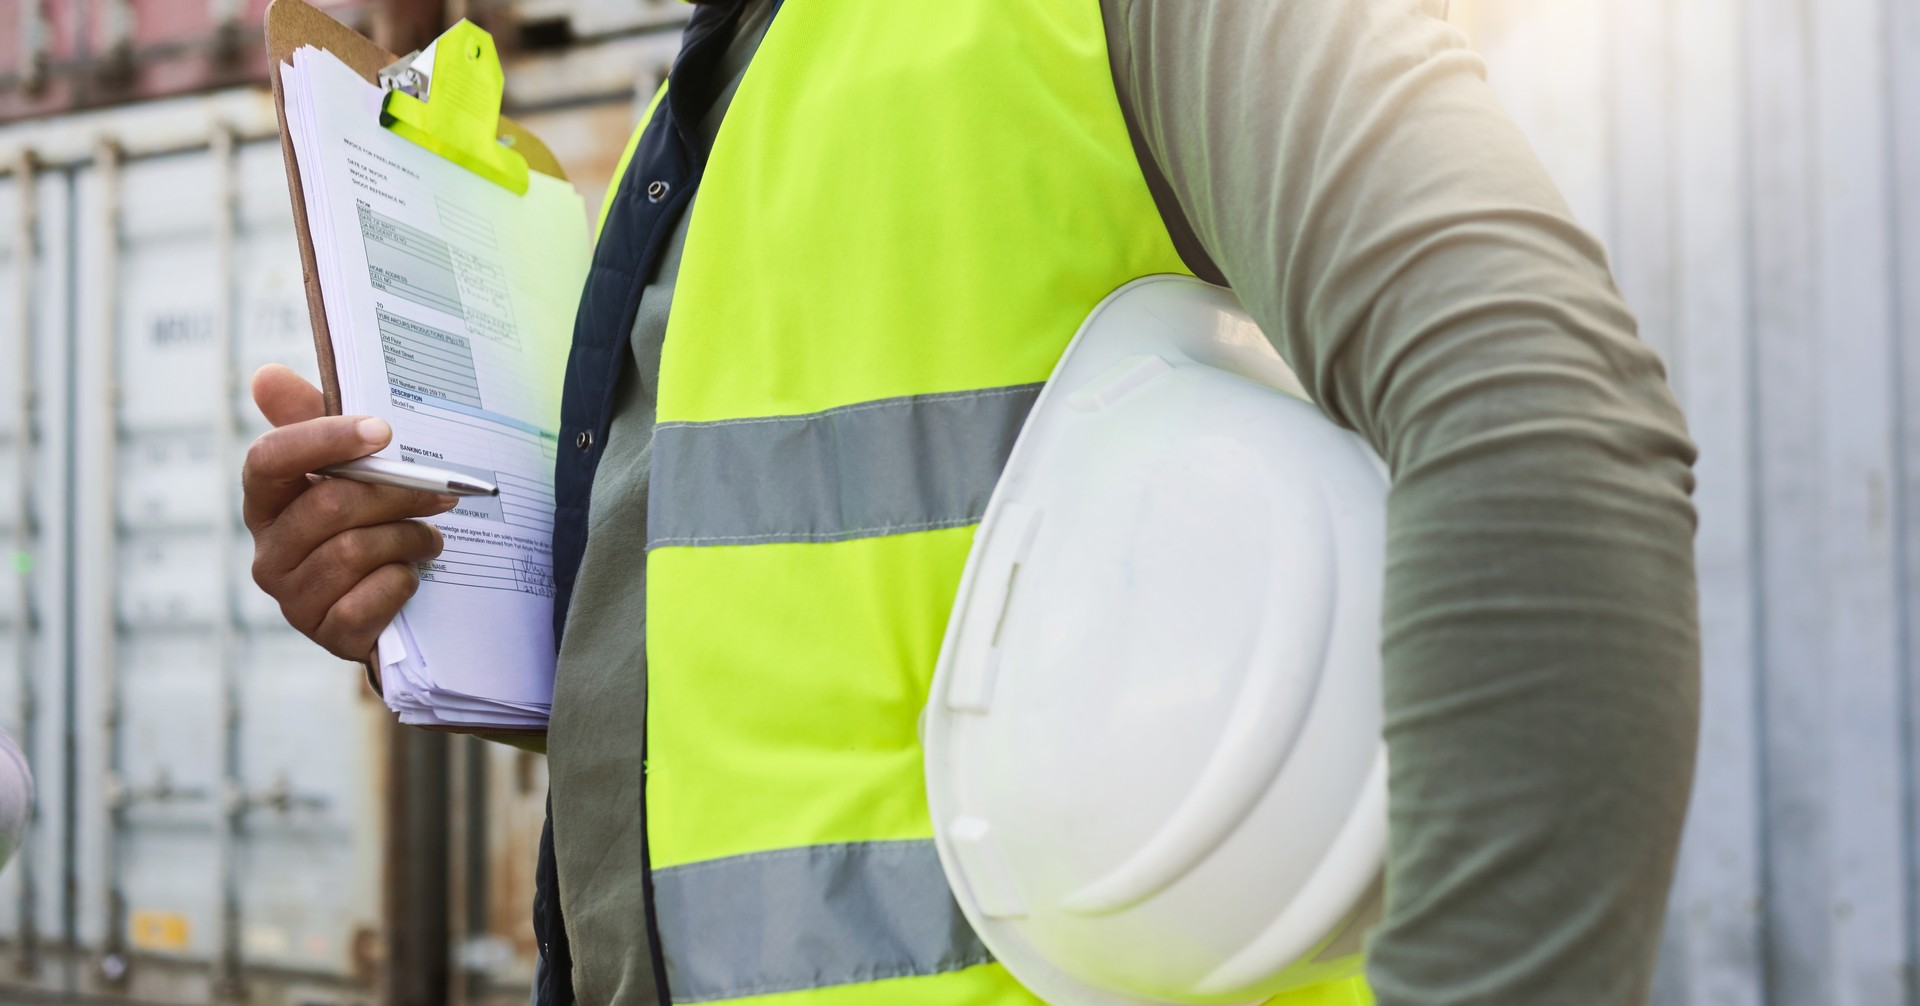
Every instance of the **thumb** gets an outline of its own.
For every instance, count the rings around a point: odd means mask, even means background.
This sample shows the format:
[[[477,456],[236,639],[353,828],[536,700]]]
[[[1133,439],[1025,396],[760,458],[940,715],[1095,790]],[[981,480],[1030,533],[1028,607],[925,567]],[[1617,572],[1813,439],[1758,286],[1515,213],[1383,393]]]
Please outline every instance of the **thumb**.
[[[253,398],[265,418],[276,427],[320,417],[325,414],[324,398],[321,392],[291,369],[279,364],[269,364],[259,369],[252,378],[251,387]]]

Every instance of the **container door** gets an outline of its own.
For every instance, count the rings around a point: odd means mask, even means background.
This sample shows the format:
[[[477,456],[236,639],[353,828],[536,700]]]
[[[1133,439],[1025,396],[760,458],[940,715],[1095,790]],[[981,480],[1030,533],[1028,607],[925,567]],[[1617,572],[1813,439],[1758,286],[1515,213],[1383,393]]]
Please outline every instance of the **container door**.
[[[30,977],[43,973],[42,947],[61,938],[65,806],[64,721],[67,670],[68,416],[68,323],[69,174],[17,162],[0,181],[0,558],[0,723],[25,750],[37,782],[35,817],[0,879],[0,932],[15,972]]]
[[[268,973],[365,984],[380,953],[386,713],[366,692],[359,672],[295,634],[250,580],[251,545],[239,518],[238,474],[245,446],[260,429],[245,388],[252,367],[271,359],[314,371],[284,175],[277,144],[241,145],[217,132],[207,150],[124,162],[108,151],[80,178],[78,425],[77,716],[84,749],[78,783],[83,840],[78,851],[83,939],[96,951],[97,978],[137,996],[179,1001],[236,992]]]

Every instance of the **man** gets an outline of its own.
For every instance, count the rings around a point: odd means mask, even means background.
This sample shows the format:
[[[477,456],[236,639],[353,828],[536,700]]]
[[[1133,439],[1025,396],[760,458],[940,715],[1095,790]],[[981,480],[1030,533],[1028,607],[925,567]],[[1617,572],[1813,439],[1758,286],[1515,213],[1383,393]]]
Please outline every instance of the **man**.
[[[946,4],[728,0],[699,7],[667,87],[630,145],[577,317],[556,476],[560,659],[549,748],[553,790],[535,919],[544,951],[537,1003],[633,1004],[675,1001],[1010,1003],[1031,1001],[981,950],[945,898],[905,900],[928,829],[913,727],[984,486],[946,486],[938,452],[955,438],[1009,443],[1023,401],[1097,299],[1138,274],[1186,270],[1233,288],[1330,417],[1368,437],[1393,469],[1384,640],[1391,804],[1387,916],[1370,943],[1368,978],[1379,1003],[1633,1003],[1645,998],[1691,774],[1698,701],[1689,442],[1656,357],[1638,341],[1595,241],[1578,229],[1437,4],[1406,0],[1062,0]],[[440,541],[422,522],[448,501],[303,474],[382,447],[387,431],[357,417],[321,418],[318,394],[280,368],[256,376],[254,396],[276,427],[253,446],[245,476],[258,579],[298,627],[339,656],[363,659]],[[925,463],[911,473],[862,473],[860,444],[884,442]],[[1280,1002],[1347,1001],[1327,989]]]

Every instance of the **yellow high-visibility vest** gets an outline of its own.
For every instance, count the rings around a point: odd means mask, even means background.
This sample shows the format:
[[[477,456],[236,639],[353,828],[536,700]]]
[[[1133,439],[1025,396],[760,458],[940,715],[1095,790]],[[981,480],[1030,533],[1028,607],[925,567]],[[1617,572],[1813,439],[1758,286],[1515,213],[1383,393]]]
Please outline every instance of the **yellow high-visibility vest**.
[[[669,986],[677,1003],[735,1000],[814,1006],[995,1006],[1037,1002],[988,955],[953,901],[934,850],[916,727],[974,529],[1030,405],[1087,312],[1112,290],[1143,275],[1185,272],[1138,166],[1113,86],[1097,0],[850,3],[785,0],[731,101],[694,203],[662,354],[648,508],[647,814],[657,920]],[[1370,1003],[1364,983],[1352,978],[1280,997],[1285,1006]]]

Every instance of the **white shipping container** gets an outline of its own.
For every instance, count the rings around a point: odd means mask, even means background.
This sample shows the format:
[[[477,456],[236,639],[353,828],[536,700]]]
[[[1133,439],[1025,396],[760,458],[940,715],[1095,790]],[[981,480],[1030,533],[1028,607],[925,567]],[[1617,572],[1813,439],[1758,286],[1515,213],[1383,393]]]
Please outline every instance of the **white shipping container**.
[[[206,994],[241,983],[243,967],[365,985],[371,978],[373,941],[381,931],[386,716],[361,685],[358,671],[299,638],[250,582],[250,545],[237,517],[239,454],[260,425],[242,387],[251,361],[278,358],[314,372],[282,166],[276,143],[241,144],[217,125],[204,149],[130,160],[108,145],[74,174],[76,239],[74,584],[76,768],[78,936],[92,952],[90,980],[123,985],[139,997],[197,997],[192,982],[206,981]],[[144,968],[149,963],[211,962],[211,968]]]
[[[245,386],[259,365],[280,361],[314,378],[316,369],[277,128],[266,93],[250,89],[0,127],[0,550],[0,723],[28,744],[41,789],[29,843],[0,876],[0,954],[0,1000],[36,993],[104,995],[145,1002],[367,1003],[523,1002],[533,975],[532,881],[546,790],[545,759],[508,748],[399,729],[354,665],[330,657],[289,628],[250,577],[251,542],[239,518],[238,472],[245,447],[264,428]],[[677,49],[676,29],[514,59],[520,115],[551,144],[595,210],[627,135]]]
[[[0,549],[5,549],[5,587],[0,589],[0,723],[19,741],[37,770],[38,791],[35,817],[15,857],[0,876],[6,907],[0,910],[0,935],[12,949],[15,966],[30,963],[41,943],[57,939],[61,931],[68,804],[62,773],[39,768],[60,765],[65,738],[62,717],[69,638],[65,632],[69,579],[65,548],[69,529],[69,393],[68,322],[70,186],[63,174],[42,175],[17,159],[0,182],[0,334],[0,483]]]

